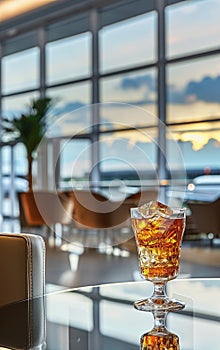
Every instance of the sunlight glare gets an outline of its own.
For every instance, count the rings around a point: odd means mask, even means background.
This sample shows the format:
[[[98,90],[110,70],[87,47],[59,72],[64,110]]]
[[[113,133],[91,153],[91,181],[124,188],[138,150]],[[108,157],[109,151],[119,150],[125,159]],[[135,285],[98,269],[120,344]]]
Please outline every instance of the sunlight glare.
[[[2,21],[4,21],[16,16],[20,15],[24,13],[32,10],[47,4],[55,2],[57,0],[33,0],[29,1],[25,0],[4,0],[6,1],[1,1],[0,6],[0,14],[1,12],[0,19]]]

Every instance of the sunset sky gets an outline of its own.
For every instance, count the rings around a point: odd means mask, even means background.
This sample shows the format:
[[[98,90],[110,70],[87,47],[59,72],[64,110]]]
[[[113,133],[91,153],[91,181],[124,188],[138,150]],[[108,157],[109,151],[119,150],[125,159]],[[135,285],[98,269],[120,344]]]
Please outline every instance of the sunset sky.
[[[220,119],[220,60],[219,55],[214,55],[178,63],[167,64],[167,121],[171,123],[193,121],[197,122],[207,119]],[[126,74],[121,74],[100,79],[100,103],[116,102],[119,107],[103,108],[100,114],[102,122],[110,122],[103,126],[103,130],[110,127],[121,129],[117,122],[132,127],[156,125],[155,121],[157,117],[157,88],[156,84],[157,74],[156,68],[150,68]],[[187,1],[166,7],[166,21],[167,27],[166,38],[167,42],[166,53],[168,58],[177,57],[214,49],[220,47],[220,0]],[[154,63],[156,59],[156,28],[157,16],[155,11],[105,27],[100,32],[100,72],[104,73],[144,64]],[[84,33],[73,37],[46,44],[47,80],[49,84],[63,82],[68,79],[83,78],[91,74],[90,54],[91,42],[91,33]],[[4,58],[2,64],[2,84],[4,93],[8,93],[25,88],[37,88],[39,83],[39,51],[36,47]],[[59,102],[56,106],[56,113],[62,116],[72,111],[72,127],[70,119],[67,124],[63,123],[61,129],[64,134],[78,131],[91,124],[90,117],[83,115],[83,107],[87,105],[91,103],[91,85],[87,82],[48,90],[48,96],[59,97]],[[203,124],[185,125],[171,128],[174,140],[191,144],[191,154],[196,153],[202,158],[202,153],[197,153],[212,143],[212,147],[218,149],[220,142],[220,122],[212,124],[207,122]],[[20,112],[31,97],[38,96],[33,93],[3,99],[3,110],[9,114]],[[136,135],[132,133],[128,133],[123,135],[127,139],[129,144],[134,144]],[[138,106],[137,110],[132,109],[131,105]],[[82,106],[78,113],[74,110]],[[142,141],[148,144],[149,138]],[[152,113],[156,118],[149,117]],[[119,134],[115,134],[116,140]],[[137,138],[136,142],[141,141]]]

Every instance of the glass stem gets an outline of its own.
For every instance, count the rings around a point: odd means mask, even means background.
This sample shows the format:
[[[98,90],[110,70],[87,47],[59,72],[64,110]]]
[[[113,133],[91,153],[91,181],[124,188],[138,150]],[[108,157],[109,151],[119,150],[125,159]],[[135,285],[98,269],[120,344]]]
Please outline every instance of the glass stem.
[[[162,330],[166,329],[166,320],[167,312],[165,311],[155,311],[154,313],[153,311],[154,321],[154,328],[158,330]]]
[[[166,298],[167,298],[166,291],[165,292],[166,283],[164,282],[154,282],[154,286],[153,297]]]

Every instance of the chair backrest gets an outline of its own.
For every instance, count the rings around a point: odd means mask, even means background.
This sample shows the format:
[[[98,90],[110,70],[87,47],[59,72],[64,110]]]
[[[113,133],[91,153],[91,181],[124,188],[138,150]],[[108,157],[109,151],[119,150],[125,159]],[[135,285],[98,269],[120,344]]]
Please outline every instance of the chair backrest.
[[[220,199],[215,200],[217,201],[211,202],[210,202],[188,201],[187,204],[192,213],[192,219],[196,225],[200,233],[209,233],[220,234]]]
[[[32,349],[45,343],[45,310],[44,306],[45,284],[45,245],[43,240],[39,235],[25,234],[10,234],[0,233],[0,279],[1,283],[0,294],[0,346],[12,349]]]
[[[45,246],[44,241],[41,236],[37,235],[20,233],[18,234],[0,233],[0,279],[1,283],[0,294],[0,307],[3,305],[43,295],[45,286]]]
[[[72,221],[73,203],[72,198],[66,193],[58,193],[46,191],[35,191],[33,192],[29,192],[19,193],[20,214],[21,224],[24,227],[38,226],[45,225],[51,226],[57,223],[68,224]]]
[[[72,196],[74,204],[74,218],[76,225],[82,225],[89,228],[104,228],[109,227],[109,219],[108,215],[109,211],[108,204],[108,200],[103,196],[99,194],[90,191],[84,190],[76,190],[72,192]]]
[[[82,225],[86,228],[95,228],[99,229],[103,228],[112,228],[122,224],[128,219],[130,214],[129,211],[130,205],[122,201],[118,202],[112,201],[101,195],[88,190],[76,190],[72,192],[74,204],[74,219],[77,225]]]
[[[32,192],[18,192],[19,209],[20,215],[20,223],[22,227],[40,226],[45,224],[45,223],[38,209]]]

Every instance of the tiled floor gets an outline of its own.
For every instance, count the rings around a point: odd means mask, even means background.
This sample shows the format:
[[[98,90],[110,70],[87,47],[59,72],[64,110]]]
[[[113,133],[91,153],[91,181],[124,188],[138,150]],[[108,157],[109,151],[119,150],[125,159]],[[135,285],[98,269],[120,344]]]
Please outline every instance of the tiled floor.
[[[132,253],[126,257],[111,254],[109,255],[100,253],[95,249],[87,249],[83,254],[79,255],[73,252],[71,253],[64,252],[57,248],[47,248],[47,254],[46,277],[48,283],[56,284],[68,287],[76,287],[86,285],[93,285],[103,283],[126,281],[130,281],[140,278],[137,261],[136,253]],[[218,247],[211,248],[207,245],[202,246],[197,244],[192,246],[187,243],[183,244],[180,271],[180,277],[220,277],[220,248]],[[219,257],[219,261],[212,261],[213,251],[215,256]],[[121,253],[116,248],[115,253],[116,254]],[[198,259],[200,255],[201,260]],[[195,259],[192,257],[198,257]]]

